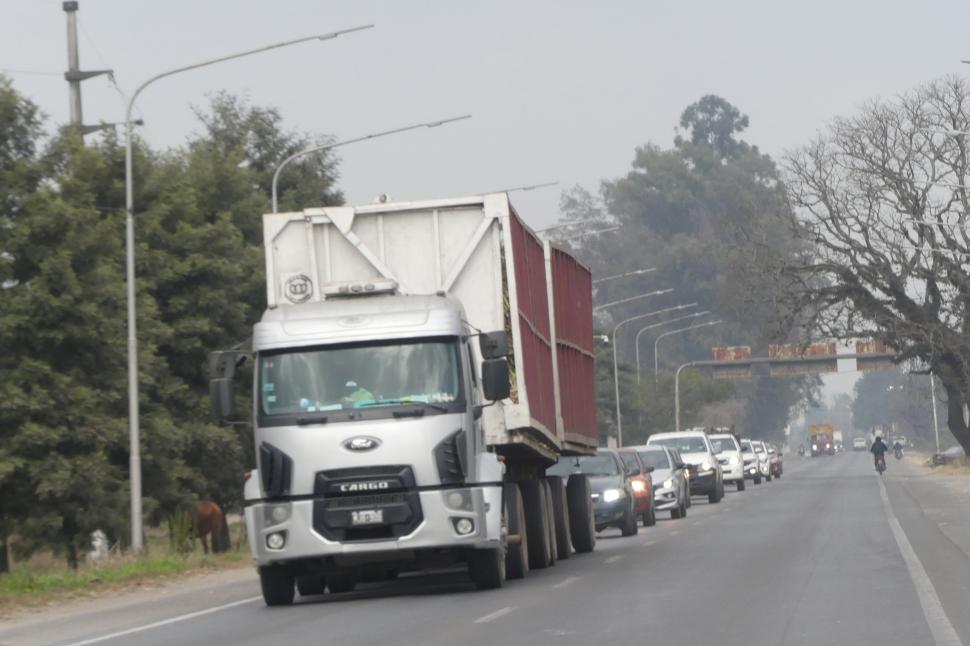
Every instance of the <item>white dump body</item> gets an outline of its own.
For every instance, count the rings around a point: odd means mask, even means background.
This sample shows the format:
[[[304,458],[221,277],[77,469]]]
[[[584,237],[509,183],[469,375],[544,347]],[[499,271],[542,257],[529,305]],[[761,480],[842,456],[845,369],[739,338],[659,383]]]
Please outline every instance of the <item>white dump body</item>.
[[[580,444],[576,444],[577,433],[564,430],[557,393],[559,381],[553,359],[555,323],[551,305],[551,278],[545,267],[550,250],[518,218],[504,193],[454,199],[341,207],[310,208],[305,211],[264,215],[268,307],[297,307],[301,304],[324,301],[335,291],[355,283],[360,290],[393,280],[401,294],[447,294],[461,302],[468,325],[483,332],[510,330],[513,397],[485,409],[483,418],[488,445],[516,444],[552,458],[566,445],[583,447],[582,437],[590,436],[589,447],[596,444],[595,423],[580,432]],[[594,397],[589,383],[589,401]],[[481,357],[475,357],[476,371]]]

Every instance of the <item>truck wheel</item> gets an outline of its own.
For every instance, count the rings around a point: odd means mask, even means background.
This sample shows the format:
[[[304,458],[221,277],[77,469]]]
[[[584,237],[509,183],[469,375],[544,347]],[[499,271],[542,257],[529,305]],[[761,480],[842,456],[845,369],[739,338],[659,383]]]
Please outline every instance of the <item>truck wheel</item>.
[[[545,498],[540,481],[536,480],[524,480],[519,483],[522,495],[526,517],[526,524],[527,532],[531,539],[528,546],[529,564],[530,569],[544,569],[550,565],[550,535],[548,523],[549,516],[545,507]]]
[[[523,502],[519,486],[514,483],[506,483],[503,488],[503,509],[506,523],[507,535],[519,536],[517,542],[506,545],[506,574],[508,579],[519,579],[527,575],[529,570],[528,551],[528,539]]]
[[[262,595],[267,606],[275,606],[288,605],[292,603],[295,595],[294,584],[294,575],[288,568],[281,566],[264,566],[258,568]]]
[[[569,520],[568,509],[565,502],[566,495],[564,481],[560,476],[550,476],[546,478],[550,486],[557,550],[557,557],[561,560],[569,558],[572,551],[569,534]]]
[[[738,491],[745,491],[746,487],[746,483],[743,477],[742,479],[738,480],[736,484],[737,490]]]
[[[547,514],[547,526],[549,535],[550,557],[550,565],[554,565],[558,558],[558,547],[556,537],[555,517],[553,509],[552,493],[550,484],[545,478],[540,481],[543,493],[545,507]]]
[[[568,513],[570,524],[570,533],[572,545],[577,553],[586,553],[594,551],[596,540],[591,493],[588,476],[581,474],[573,474],[568,479],[566,488]]]
[[[624,515],[623,520],[620,526],[622,536],[627,537],[635,535],[638,533],[638,521],[634,506],[635,503],[631,500],[630,506]]]
[[[331,594],[336,594],[352,592],[356,584],[355,578],[349,574],[330,575],[327,580],[328,587]]]
[[[326,581],[325,577],[318,575],[302,575],[296,577],[296,588],[301,596],[310,596],[323,594],[326,586]]]
[[[477,589],[482,590],[494,589],[502,587],[506,578],[506,553],[501,547],[496,549],[483,549],[473,550],[469,556],[469,573]]]

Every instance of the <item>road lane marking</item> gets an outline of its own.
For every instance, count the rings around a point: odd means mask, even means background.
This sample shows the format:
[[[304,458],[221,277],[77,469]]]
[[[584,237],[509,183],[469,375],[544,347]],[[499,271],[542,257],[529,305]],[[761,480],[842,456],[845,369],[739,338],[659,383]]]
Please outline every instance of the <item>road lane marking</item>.
[[[656,541],[648,541],[644,543],[645,548],[646,547],[651,546],[656,544]]]
[[[671,536],[672,535],[676,535],[680,533],[680,530],[678,529],[674,529],[669,532]]]
[[[262,596],[256,596],[245,599],[202,610],[182,615],[121,631],[68,644],[64,646],[85,646],[121,637],[180,622],[202,616],[261,600]]]
[[[479,619],[474,620],[474,623],[487,623],[503,616],[511,612],[512,612],[513,608],[509,607],[504,607],[496,611],[478,618]]]
[[[963,646],[962,642],[948,618],[932,583],[916,553],[894,513],[882,477],[876,476],[881,496],[890,527],[900,552],[906,564],[918,596],[924,615],[934,639],[935,646]]]
[[[576,576],[571,576],[557,583],[552,586],[554,588],[563,588],[580,579],[582,577]]]
[[[605,560],[605,564],[609,564],[614,563],[624,558],[624,555],[616,555],[610,557]]]

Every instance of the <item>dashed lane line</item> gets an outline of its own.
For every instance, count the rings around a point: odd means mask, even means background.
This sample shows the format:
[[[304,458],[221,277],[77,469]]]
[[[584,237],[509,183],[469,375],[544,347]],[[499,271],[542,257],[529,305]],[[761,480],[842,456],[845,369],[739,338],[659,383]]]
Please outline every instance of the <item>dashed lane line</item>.
[[[565,587],[579,580],[582,577],[576,576],[571,576],[553,585],[552,587],[557,589]]]
[[[611,556],[605,560],[605,564],[611,564],[616,562],[624,558],[624,555],[620,555]]]
[[[513,607],[504,607],[500,609],[478,618],[474,620],[474,623],[479,624],[490,622],[507,614],[513,611]]]

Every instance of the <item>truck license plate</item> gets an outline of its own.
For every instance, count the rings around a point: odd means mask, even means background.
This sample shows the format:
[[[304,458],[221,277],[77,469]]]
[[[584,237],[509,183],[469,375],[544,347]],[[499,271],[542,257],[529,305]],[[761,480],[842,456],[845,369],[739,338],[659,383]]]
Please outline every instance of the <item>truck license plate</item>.
[[[383,510],[379,509],[374,510],[360,510],[351,512],[351,524],[355,526],[378,524],[383,523]]]

